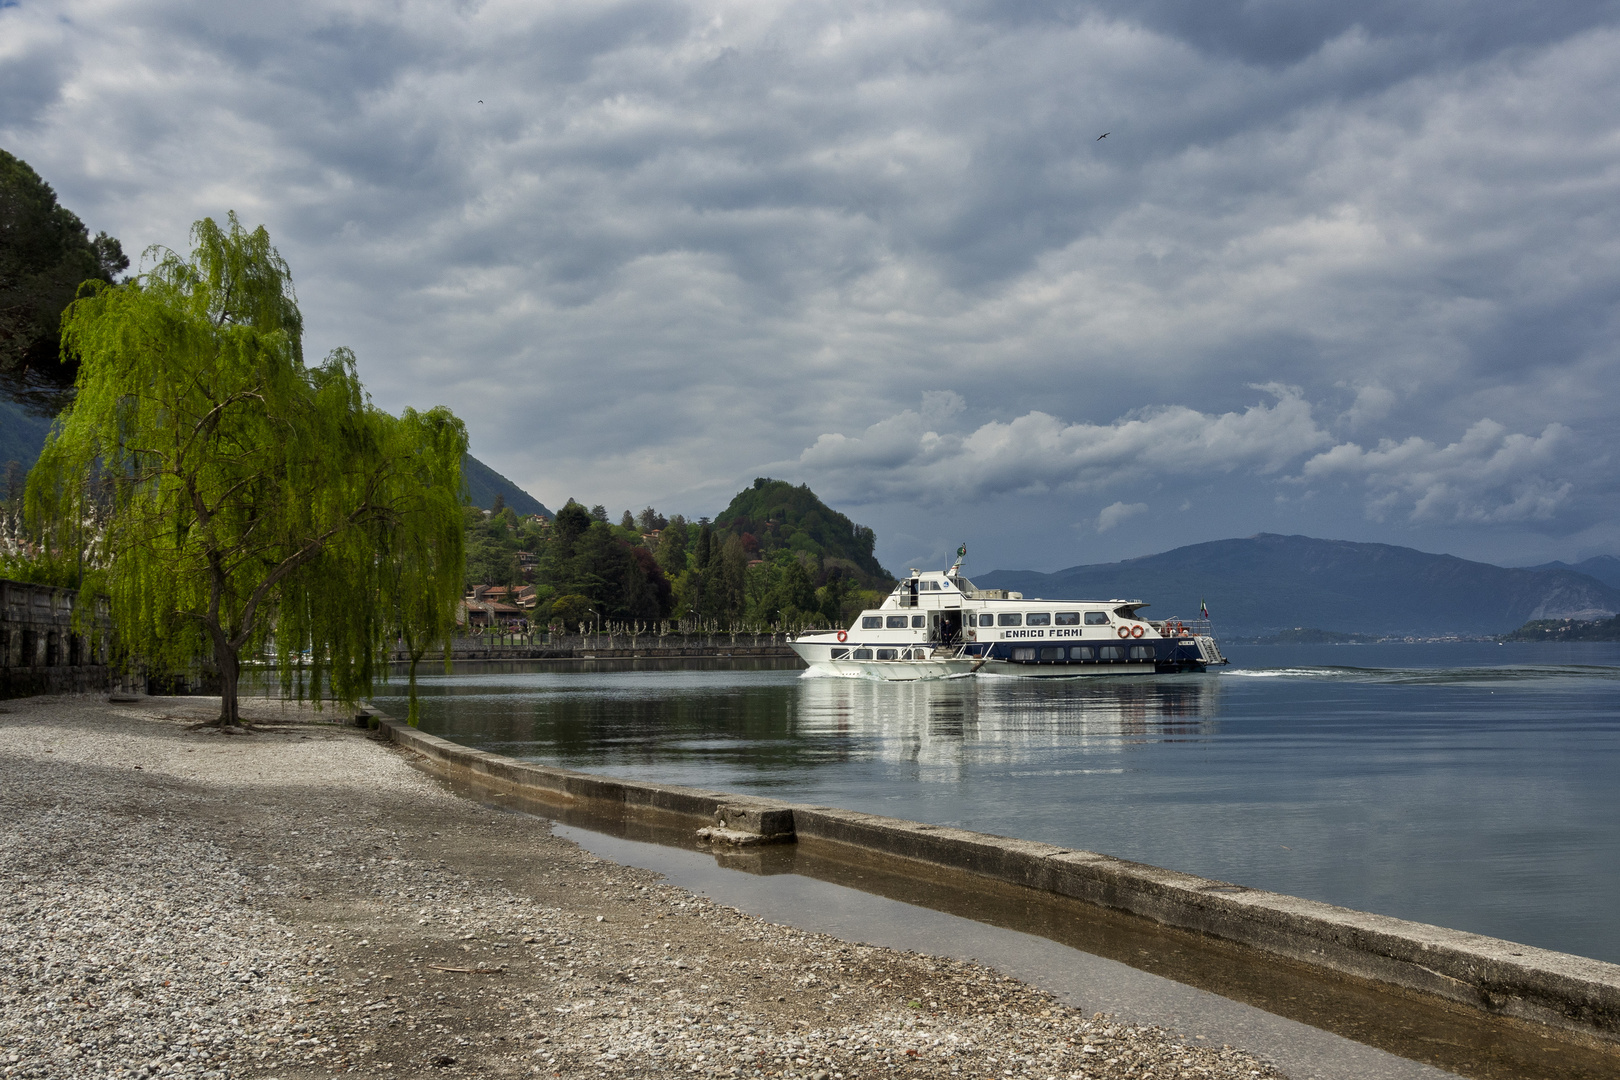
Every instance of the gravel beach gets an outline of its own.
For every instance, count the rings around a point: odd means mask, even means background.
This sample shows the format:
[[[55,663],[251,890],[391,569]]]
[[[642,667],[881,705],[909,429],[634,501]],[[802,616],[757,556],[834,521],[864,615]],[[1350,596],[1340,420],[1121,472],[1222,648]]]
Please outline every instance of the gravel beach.
[[[217,699],[52,697],[0,702],[0,1076],[37,1077],[633,1076],[774,1077],[826,1080],[879,1076],[1272,1078],[1283,1074],[1246,1053],[1074,1011],[1045,994],[979,965],[861,945],[773,924],[664,884],[654,874],[600,860],[560,837],[540,818],[497,812],[454,795],[392,747],[304,708],[244,700],[255,734],[227,734],[193,725],[217,714]]]

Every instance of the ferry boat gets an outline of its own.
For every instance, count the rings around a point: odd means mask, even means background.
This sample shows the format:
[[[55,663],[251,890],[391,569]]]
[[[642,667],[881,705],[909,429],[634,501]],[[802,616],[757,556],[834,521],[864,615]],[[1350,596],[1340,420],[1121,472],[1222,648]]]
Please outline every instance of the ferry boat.
[[[1228,662],[1219,650],[1207,618],[1150,620],[1139,614],[1149,604],[1140,600],[1039,600],[1014,591],[980,589],[960,574],[965,547],[949,570],[941,572],[912,570],[878,608],[862,612],[848,630],[803,633],[790,643],[814,673],[893,680],[948,678],[979,674],[1027,677],[1071,677],[1199,672]]]

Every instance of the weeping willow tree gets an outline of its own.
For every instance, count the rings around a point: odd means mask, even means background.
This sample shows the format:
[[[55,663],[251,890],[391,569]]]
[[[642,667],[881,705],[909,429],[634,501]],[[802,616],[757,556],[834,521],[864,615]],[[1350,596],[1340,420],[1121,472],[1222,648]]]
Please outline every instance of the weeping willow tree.
[[[208,218],[193,226],[191,257],[154,248],[154,269],[123,285],[89,284],[63,317],[63,346],[82,359],[73,404],[60,417],[28,482],[29,513],[46,521],[75,512],[91,480],[99,480],[108,509],[99,535],[101,571],[85,579],[88,591],[106,596],[122,648],[154,670],[178,671],[210,658],[222,682],[221,726],[239,726],[238,687],[243,658],[278,653],[283,692],[354,703],[369,693],[389,639],[444,634],[462,586],[459,465],[467,441],[462,423],[444,408],[394,417],[370,405],[347,349],[336,350],[317,366],[303,362],[302,325],[288,269],[262,228],[247,232],[232,213],[225,228]]]
[[[462,488],[460,465],[468,443],[462,424],[443,409],[421,415],[406,410],[402,426],[410,430],[415,483],[420,497],[432,501],[431,512],[421,517],[418,528],[388,530],[382,539],[379,564],[383,579],[380,586],[388,622],[385,629],[403,645],[409,662],[408,722],[415,727],[419,721],[417,670],[427,650],[437,644],[444,646],[445,669],[449,671],[451,658],[450,642],[455,630],[456,605],[462,594],[465,570],[465,529],[459,501]]]

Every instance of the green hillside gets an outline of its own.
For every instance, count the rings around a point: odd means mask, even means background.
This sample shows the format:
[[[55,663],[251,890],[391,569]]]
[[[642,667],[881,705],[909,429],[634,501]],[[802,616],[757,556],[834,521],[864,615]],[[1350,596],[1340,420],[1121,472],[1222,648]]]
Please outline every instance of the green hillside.
[[[555,515],[537,500],[508,479],[470,455],[465,455],[462,469],[463,481],[472,505],[485,509],[493,508],[496,496],[502,496],[505,506],[511,507],[519,516],[540,515],[550,518]]]
[[[795,486],[780,480],[757,478],[752,487],[739,493],[715,521],[716,530],[757,541],[759,557],[766,557],[784,548],[843,564],[858,575],[868,587],[890,587],[895,579],[873,557],[874,530],[857,524],[824,504],[806,485]]]

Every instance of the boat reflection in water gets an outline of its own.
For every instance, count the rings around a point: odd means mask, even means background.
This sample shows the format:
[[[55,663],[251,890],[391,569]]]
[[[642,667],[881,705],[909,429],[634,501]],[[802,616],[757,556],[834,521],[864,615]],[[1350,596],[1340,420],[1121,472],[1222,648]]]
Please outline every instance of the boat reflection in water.
[[[1075,755],[1114,754],[1133,745],[1206,741],[1219,733],[1220,678],[1196,674],[1172,680],[1146,681],[1108,680],[1069,681],[1062,684],[1010,679],[941,680],[897,683],[835,678],[800,679],[797,706],[797,734],[804,739],[829,742],[851,740],[878,758],[960,767],[971,761],[974,768],[1075,762]],[[1122,771],[1115,761],[1104,772]],[[1073,774],[1095,771],[1071,767]],[[1041,775],[1058,774],[1047,767]]]

